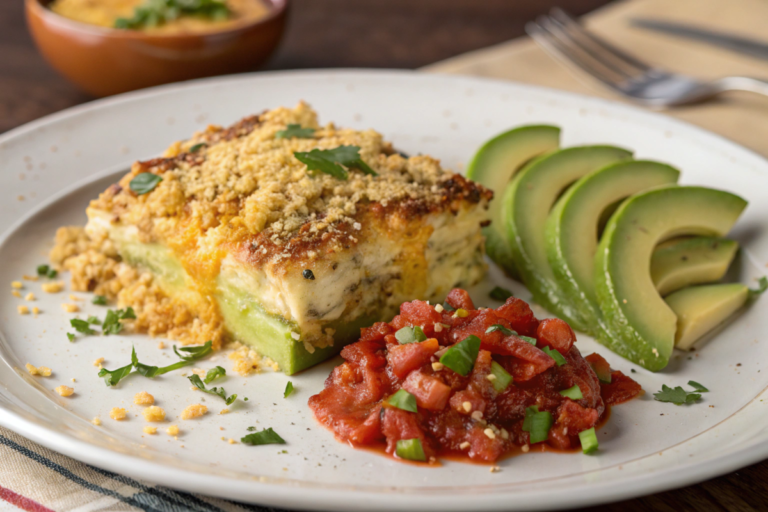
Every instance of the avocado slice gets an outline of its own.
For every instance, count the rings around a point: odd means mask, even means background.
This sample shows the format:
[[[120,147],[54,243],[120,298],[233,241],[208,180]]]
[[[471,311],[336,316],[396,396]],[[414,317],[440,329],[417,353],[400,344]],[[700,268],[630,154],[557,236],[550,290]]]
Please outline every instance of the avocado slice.
[[[659,245],[654,251],[651,260],[651,277],[660,295],[664,296],[688,286],[719,281],[725,275],[739,248],[738,243],[732,240],[714,237],[695,237],[671,240]]]
[[[525,284],[532,293],[535,301],[552,312],[562,317],[575,328],[583,331],[588,329],[589,325],[560,290],[548,261],[544,231],[548,216],[559,195],[578,179],[595,170],[617,161],[630,159],[632,154],[624,149],[611,146],[584,146],[558,150],[535,159],[519,172],[506,189],[502,205],[502,213],[506,223],[512,256]]]
[[[674,312],[660,296],[650,277],[650,262],[654,247],[661,241],[686,234],[697,235],[722,236],[730,230],[747,204],[746,200],[727,192],[703,187],[687,186],[667,186],[640,193],[625,201],[610,219],[598,247],[595,259],[595,287],[599,305],[610,332],[609,336],[600,336],[598,340],[615,352],[651,371],[658,371],[665,367],[673,350],[677,328],[677,317]]]
[[[490,203],[489,214],[492,223],[483,230],[486,240],[486,251],[489,257],[510,276],[517,279],[519,276],[512,259],[504,221],[501,215],[501,205],[502,195],[509,182],[522,166],[535,157],[558,148],[559,144],[560,129],[553,126],[534,125],[520,127],[501,133],[484,144],[477,152],[468,166],[467,177],[494,191],[496,198]]]
[[[675,347],[686,351],[702,336],[723,322],[746,303],[749,297],[749,290],[747,286],[739,283],[723,284],[704,285],[688,287],[677,291],[665,298],[665,302],[677,316],[677,329],[675,337]]]
[[[560,197],[547,219],[545,227],[545,239],[547,258],[562,294],[578,312],[583,320],[588,333],[596,334],[600,313],[594,286],[594,257],[597,249],[601,219],[627,197],[649,188],[677,183],[680,172],[667,164],[649,161],[621,161],[598,169],[581,178]]]

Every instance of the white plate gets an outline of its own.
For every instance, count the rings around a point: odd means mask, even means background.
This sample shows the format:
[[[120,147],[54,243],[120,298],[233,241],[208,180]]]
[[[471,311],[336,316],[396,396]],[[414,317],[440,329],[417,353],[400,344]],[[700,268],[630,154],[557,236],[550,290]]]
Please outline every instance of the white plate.
[[[245,115],[306,99],[320,112],[321,120],[359,128],[375,127],[404,152],[435,154],[449,167],[461,170],[480,143],[501,130],[526,123],[552,123],[563,127],[563,144],[612,143],[635,149],[638,157],[663,160],[683,169],[682,181],[735,191],[751,202],[732,235],[743,245],[738,276],[744,283],[764,273],[768,254],[768,162],[719,137],[671,119],[602,100],[504,82],[390,71],[272,73],[215,79],[159,88],[95,102],[32,123],[0,137],[0,262],[0,282],[8,287],[0,306],[0,423],[50,448],[99,467],[184,490],[257,503],[296,508],[350,510],[491,510],[552,509],[617,500],[693,483],[749,464],[768,456],[768,434],[761,395],[768,382],[768,345],[763,338],[768,330],[765,298],[715,335],[692,358],[678,353],[665,372],[655,375],[640,369],[633,375],[649,394],[615,409],[608,425],[599,431],[600,455],[537,453],[502,461],[502,472],[490,474],[487,466],[446,462],[441,468],[416,467],[342,445],[314,421],[305,401],[321,388],[333,361],[291,378],[298,392],[283,400],[286,376],[270,372],[245,378],[234,375],[222,384],[227,390],[251,398],[226,415],[215,414],[225,405],[216,397],[204,396],[213,413],[198,421],[172,421],[183,429],[178,442],[164,433],[166,422],[157,436],[143,435],[141,411],[130,399],[137,391],[149,390],[172,419],[187,405],[203,399],[178,372],[151,381],[134,375],[115,389],[107,389],[91,362],[103,356],[109,369],[128,363],[132,343],[146,362],[163,365],[175,359],[142,336],[81,337],[72,345],[65,336],[70,316],[60,309],[68,294],[41,294],[40,283],[26,283],[26,290],[37,293],[41,316],[20,316],[8,285],[43,262],[57,226],[85,221],[84,206],[134,160],[155,156],[169,144],[211,123],[228,124]],[[692,378],[711,388],[700,403],[685,408],[657,402],[651,396],[662,384],[683,385]],[[239,439],[250,425],[273,428],[289,442],[286,446],[251,447],[223,442],[220,437]],[[578,345],[584,354],[598,349],[617,368],[629,373],[631,365],[583,336]],[[48,379],[30,377],[23,369],[25,362],[52,367],[54,375]],[[494,270],[474,295],[479,303],[492,283],[510,285]],[[130,420],[118,423],[108,418],[111,407],[127,407]],[[66,400],[50,390],[61,383],[73,386],[77,394]],[[199,366],[231,365],[222,356]],[[87,304],[86,311],[102,314],[105,309]],[[104,421],[100,428],[89,423],[95,415]]]

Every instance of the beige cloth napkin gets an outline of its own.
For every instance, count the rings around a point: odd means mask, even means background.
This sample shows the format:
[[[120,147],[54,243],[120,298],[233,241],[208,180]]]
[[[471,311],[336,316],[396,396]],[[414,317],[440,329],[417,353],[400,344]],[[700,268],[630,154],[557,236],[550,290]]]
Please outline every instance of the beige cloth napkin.
[[[768,32],[765,27],[768,19],[768,0],[633,0],[614,3],[585,17],[587,26],[601,36],[653,65],[704,79],[732,75],[747,75],[768,80],[768,61],[741,55],[704,44],[632,27],[628,21],[634,17],[649,17],[687,23],[722,31],[728,31],[768,42]],[[501,78],[624,101],[584,74],[576,74],[549,56],[527,37],[466,54],[428,66],[425,71]],[[702,104],[664,110],[668,114],[722,135],[768,157],[768,98],[750,93],[735,92],[726,94]]]

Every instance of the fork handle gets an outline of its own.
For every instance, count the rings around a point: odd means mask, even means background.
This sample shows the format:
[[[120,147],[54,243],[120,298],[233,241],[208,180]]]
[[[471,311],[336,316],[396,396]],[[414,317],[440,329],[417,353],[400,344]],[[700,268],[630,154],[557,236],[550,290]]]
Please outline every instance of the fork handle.
[[[768,96],[768,81],[756,78],[743,76],[732,76],[722,78],[716,81],[715,84],[721,91],[745,91],[752,92]]]

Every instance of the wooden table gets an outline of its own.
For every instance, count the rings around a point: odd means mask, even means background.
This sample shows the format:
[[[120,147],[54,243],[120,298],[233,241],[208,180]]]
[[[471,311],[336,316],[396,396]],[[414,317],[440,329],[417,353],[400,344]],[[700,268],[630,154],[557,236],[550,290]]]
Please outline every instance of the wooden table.
[[[415,68],[455,55],[521,36],[525,22],[547,11],[556,3],[577,16],[606,4],[609,0],[396,0],[293,0],[294,7],[285,39],[277,53],[265,68],[274,70],[308,68],[344,67]],[[0,133],[40,117],[93,99],[62,79],[46,64],[33,45],[24,23],[21,0],[1,0],[0,5]],[[692,487],[589,509],[593,511],[614,511],[629,512],[645,510],[692,511],[742,511],[765,510],[768,506],[768,461]]]

